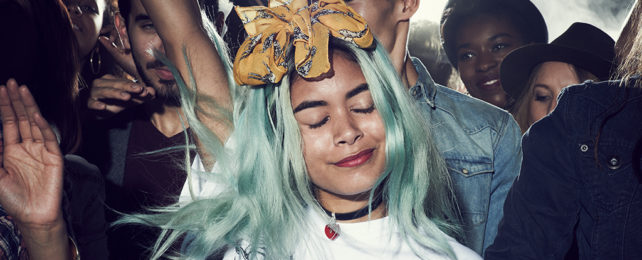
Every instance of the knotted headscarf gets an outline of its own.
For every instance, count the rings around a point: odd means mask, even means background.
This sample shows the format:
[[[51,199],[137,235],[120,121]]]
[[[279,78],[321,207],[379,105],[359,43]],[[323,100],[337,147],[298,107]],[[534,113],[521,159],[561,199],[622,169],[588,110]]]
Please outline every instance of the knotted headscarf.
[[[233,72],[237,83],[248,85],[260,85],[280,82],[287,69],[288,64],[286,52],[292,44],[294,55],[294,63],[297,73],[304,78],[314,78],[322,75],[330,70],[328,48],[330,33],[333,37],[353,43],[362,48],[370,48],[373,44],[373,37],[364,19],[341,0],[309,0],[280,0],[270,0],[269,6],[235,7],[248,35],[235,57]]]

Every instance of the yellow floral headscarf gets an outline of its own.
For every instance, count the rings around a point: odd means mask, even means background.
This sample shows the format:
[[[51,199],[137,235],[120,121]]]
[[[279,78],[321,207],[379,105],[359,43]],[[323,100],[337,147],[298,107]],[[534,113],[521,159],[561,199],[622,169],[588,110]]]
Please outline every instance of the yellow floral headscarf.
[[[307,78],[314,78],[322,75],[330,70],[328,47],[330,34],[336,38],[353,43],[362,48],[370,48],[373,43],[373,37],[364,19],[341,0],[309,0],[278,0],[270,0],[269,6],[236,7],[236,11],[243,23],[248,36],[238,51],[234,63],[234,77],[238,84],[253,85],[260,85],[280,82],[287,69],[286,55],[290,45],[294,46],[294,66],[300,76]]]

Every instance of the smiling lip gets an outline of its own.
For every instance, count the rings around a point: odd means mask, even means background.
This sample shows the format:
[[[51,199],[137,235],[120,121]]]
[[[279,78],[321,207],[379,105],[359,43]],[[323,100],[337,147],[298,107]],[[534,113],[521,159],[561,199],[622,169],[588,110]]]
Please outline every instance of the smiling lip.
[[[489,76],[485,77],[477,82],[477,85],[479,89],[486,90],[496,90],[501,88],[501,83],[498,76]]]
[[[355,155],[351,156],[349,156],[334,164],[340,167],[355,167],[359,166],[363,164],[369,160],[373,154],[374,148],[370,149],[364,150]]]
[[[157,75],[162,80],[174,80],[173,74],[168,69],[164,68],[158,68],[154,69]]]

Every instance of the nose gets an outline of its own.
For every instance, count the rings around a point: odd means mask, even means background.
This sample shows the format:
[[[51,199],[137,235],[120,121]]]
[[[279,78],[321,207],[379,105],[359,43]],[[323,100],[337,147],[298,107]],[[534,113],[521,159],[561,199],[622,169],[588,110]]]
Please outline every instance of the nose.
[[[346,113],[348,115],[343,115],[335,116],[335,122],[334,126],[335,132],[335,145],[351,145],[355,143],[363,137],[363,133],[355,119],[353,117]]]
[[[153,49],[154,49],[160,53],[165,54],[166,54],[165,49],[164,43],[163,42],[158,34],[156,34],[153,38],[150,43]]]
[[[478,56],[477,63],[476,65],[477,71],[484,72],[488,71],[496,67],[499,63],[496,58],[492,54],[488,53],[483,53]]]
[[[81,16],[83,14],[82,10],[78,4],[71,4],[67,6],[68,12],[72,15]]]

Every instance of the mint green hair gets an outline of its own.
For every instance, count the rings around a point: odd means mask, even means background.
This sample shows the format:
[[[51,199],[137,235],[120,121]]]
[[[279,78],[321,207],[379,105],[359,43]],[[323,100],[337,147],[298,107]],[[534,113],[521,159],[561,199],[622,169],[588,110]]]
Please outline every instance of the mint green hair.
[[[198,199],[182,207],[171,207],[160,210],[158,214],[128,217],[120,222],[132,222],[160,227],[163,231],[154,248],[154,259],[165,255],[174,243],[187,234],[180,258],[201,259],[237,246],[242,242],[250,244],[251,258],[276,259],[290,258],[301,241],[307,238],[301,234],[310,227],[305,221],[309,207],[324,214],[314,195],[314,189],[307,172],[302,150],[303,145],[290,100],[290,76],[286,75],[280,84],[253,87],[243,86],[244,92],[234,89],[235,111],[233,118],[235,129],[230,139],[235,145],[231,151],[222,150],[216,138],[197,118],[194,92],[187,89],[184,82],[178,82],[183,94],[182,102],[186,116],[192,131],[200,141],[215,148],[208,150],[217,156],[220,171],[207,174],[227,182],[225,190],[215,196]],[[394,68],[388,59],[386,50],[377,42],[373,50],[363,50],[335,39],[330,48],[343,50],[356,59],[366,79],[375,105],[385,124],[386,140],[386,168],[372,190],[370,201],[376,189],[382,190],[389,217],[402,237],[454,259],[454,253],[444,233],[452,235],[459,231],[456,224],[458,217],[451,185],[444,162],[437,151],[420,110],[411,99]],[[228,70],[230,62],[224,61]]]

